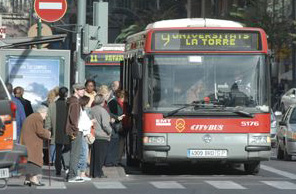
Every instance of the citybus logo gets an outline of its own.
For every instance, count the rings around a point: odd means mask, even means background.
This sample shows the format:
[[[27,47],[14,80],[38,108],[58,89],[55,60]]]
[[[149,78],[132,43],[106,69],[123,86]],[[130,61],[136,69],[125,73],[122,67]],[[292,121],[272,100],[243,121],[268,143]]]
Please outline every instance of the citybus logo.
[[[224,125],[192,125],[190,129],[193,131],[222,131],[224,127]]]
[[[184,128],[185,130],[186,123],[184,119],[177,119],[176,122],[175,128],[179,131],[177,132],[181,132],[179,133],[183,132]]]

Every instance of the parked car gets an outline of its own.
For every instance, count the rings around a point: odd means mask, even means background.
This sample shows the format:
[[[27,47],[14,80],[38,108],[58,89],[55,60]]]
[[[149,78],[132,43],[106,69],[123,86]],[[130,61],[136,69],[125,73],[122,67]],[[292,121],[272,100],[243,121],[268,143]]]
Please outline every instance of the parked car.
[[[296,104],[296,88],[292,88],[286,92],[281,98],[280,109],[283,113],[286,112],[286,111],[290,105]]]
[[[292,156],[296,156],[296,105],[291,105],[287,110],[282,119],[279,123],[279,130],[277,134],[277,157],[278,159],[291,160]]]
[[[11,98],[7,90],[1,77],[0,78],[0,117],[3,124],[1,128],[0,139],[0,179],[3,179],[5,182],[5,184],[0,186],[6,187],[8,179],[10,177],[12,169],[14,171],[17,165],[19,169],[24,167],[22,164],[26,162],[27,152],[25,146],[17,144],[14,140],[16,140],[16,127],[15,120],[16,106],[11,100]]]
[[[276,136],[278,129],[278,124],[276,118],[276,117],[273,111],[271,113],[271,127],[270,131],[271,143],[271,147],[274,148],[275,148],[277,143]]]

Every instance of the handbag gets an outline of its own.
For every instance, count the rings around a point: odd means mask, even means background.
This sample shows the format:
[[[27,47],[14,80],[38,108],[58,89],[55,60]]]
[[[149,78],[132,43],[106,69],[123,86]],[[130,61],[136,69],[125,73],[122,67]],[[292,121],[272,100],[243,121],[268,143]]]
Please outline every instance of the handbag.
[[[90,145],[94,143],[95,139],[95,138],[91,133],[89,134],[88,134],[84,136],[87,143],[88,144]]]

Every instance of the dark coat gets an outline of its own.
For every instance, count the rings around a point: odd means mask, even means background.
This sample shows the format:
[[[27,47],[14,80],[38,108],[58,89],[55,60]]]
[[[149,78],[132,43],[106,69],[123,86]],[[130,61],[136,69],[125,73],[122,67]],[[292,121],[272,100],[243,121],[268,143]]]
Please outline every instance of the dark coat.
[[[27,118],[31,113],[32,115],[33,111],[32,106],[30,101],[22,97],[20,98],[16,98],[19,99],[24,107],[25,113]]]
[[[78,122],[80,114],[80,110],[81,106],[80,106],[78,98],[74,97],[76,96],[71,96],[67,101],[67,106],[68,112],[66,126],[66,134],[70,136],[74,136],[76,137],[79,131],[78,126]]]
[[[28,161],[33,163],[41,167],[42,167],[43,163],[43,139],[50,139],[50,132],[47,130],[43,128],[43,119],[40,114],[41,113],[34,113],[27,117],[27,118],[24,123],[22,128],[23,138],[23,142],[24,144],[27,148],[28,157]]]
[[[67,118],[67,108],[66,99],[60,98],[55,102],[51,103],[48,108],[48,113],[45,122],[45,128],[50,130],[52,134],[51,140],[51,144],[61,144],[65,145],[70,143],[69,138],[65,131],[66,124]]]

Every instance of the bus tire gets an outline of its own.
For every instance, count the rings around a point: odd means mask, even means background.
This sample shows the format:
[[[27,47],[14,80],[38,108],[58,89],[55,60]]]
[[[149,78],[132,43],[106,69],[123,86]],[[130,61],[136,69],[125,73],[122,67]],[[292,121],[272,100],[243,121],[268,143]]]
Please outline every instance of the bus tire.
[[[246,163],[244,165],[244,169],[247,174],[251,175],[255,175],[259,173],[260,167],[260,161],[256,161],[252,162]]]
[[[277,159],[281,160],[284,159],[284,151],[281,149],[280,142],[278,142],[277,147]]]
[[[152,169],[156,166],[154,164],[145,162],[141,162],[140,165],[142,173],[147,174],[148,173],[152,173],[150,172],[154,170]]]
[[[134,167],[138,167],[139,165],[139,161],[137,159],[133,159],[131,156],[127,156],[127,162],[126,160],[127,166]]]

